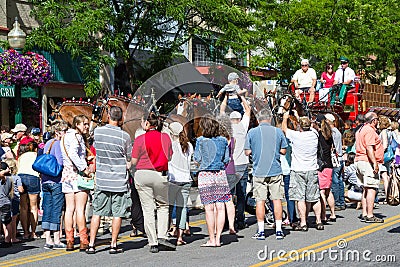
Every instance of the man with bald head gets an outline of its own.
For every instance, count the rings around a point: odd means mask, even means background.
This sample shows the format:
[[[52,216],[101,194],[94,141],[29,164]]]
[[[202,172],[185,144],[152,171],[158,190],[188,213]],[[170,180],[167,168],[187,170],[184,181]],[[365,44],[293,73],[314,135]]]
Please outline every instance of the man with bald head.
[[[300,117],[299,121],[300,131],[289,130],[287,121],[289,117],[288,113],[283,114],[282,130],[286,135],[292,145],[292,157],[290,178],[289,197],[290,200],[296,201],[301,223],[292,225],[294,231],[308,231],[307,219],[308,213],[312,209],[314,210],[316,219],[317,230],[323,230],[324,228],[321,219],[321,210],[320,193],[318,183],[318,166],[317,161],[318,139],[318,134],[316,130],[311,127],[311,120],[307,117]]]
[[[373,215],[374,202],[376,195],[376,189],[378,189],[380,181],[379,176],[379,164],[383,164],[384,156],[384,149],[381,141],[376,131],[379,122],[377,113],[369,112],[365,116],[365,122],[356,133],[356,154],[355,161],[356,171],[359,182],[363,185],[362,204],[362,210],[361,221],[368,223],[383,223],[384,220]]]

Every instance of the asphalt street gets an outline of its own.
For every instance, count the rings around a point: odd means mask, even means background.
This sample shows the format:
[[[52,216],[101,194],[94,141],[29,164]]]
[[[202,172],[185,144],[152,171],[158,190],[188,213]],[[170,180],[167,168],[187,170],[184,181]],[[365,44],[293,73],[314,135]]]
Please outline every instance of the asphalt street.
[[[386,205],[381,205],[376,211],[376,215],[385,219],[384,224],[368,224],[360,222],[357,217],[361,212],[351,207],[337,213],[337,222],[326,225],[324,231],[317,231],[312,224],[308,232],[293,232],[289,226],[284,229],[286,236],[284,240],[275,240],[274,229],[266,224],[266,241],[256,240],[250,238],[256,230],[255,217],[248,215],[249,227],[239,232],[237,236],[224,232],[222,238],[223,245],[219,248],[204,248],[199,246],[208,240],[203,210],[192,210],[190,218],[193,236],[186,238],[187,245],[177,247],[176,251],[161,251],[157,254],[150,253],[146,238],[129,238],[131,228],[126,220],[121,230],[120,241],[125,250],[123,254],[112,255],[108,253],[110,234],[98,235],[97,252],[94,256],[78,251],[68,252],[61,250],[46,250],[42,247],[45,243],[44,239],[38,239],[27,243],[17,244],[9,249],[0,249],[0,267],[7,266],[103,266],[204,266],[208,265],[219,266],[279,266],[283,265],[298,266],[336,266],[345,264],[347,266],[399,266],[400,258],[400,218],[399,207],[393,207]],[[311,216],[309,222],[313,221],[315,217]]]

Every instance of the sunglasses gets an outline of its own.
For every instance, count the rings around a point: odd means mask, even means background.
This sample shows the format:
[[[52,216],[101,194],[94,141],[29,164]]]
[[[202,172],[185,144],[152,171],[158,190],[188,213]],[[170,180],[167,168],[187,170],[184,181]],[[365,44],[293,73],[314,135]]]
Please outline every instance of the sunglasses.
[[[303,64],[300,66],[304,67],[305,66],[309,66],[307,64]]]
[[[348,62],[341,62],[341,65],[346,64],[348,64]]]
[[[334,69],[331,67],[327,67],[327,70]]]

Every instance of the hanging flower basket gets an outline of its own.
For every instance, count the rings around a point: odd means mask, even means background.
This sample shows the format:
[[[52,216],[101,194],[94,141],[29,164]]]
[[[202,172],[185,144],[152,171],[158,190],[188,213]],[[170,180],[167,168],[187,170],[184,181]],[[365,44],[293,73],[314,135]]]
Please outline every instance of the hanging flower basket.
[[[15,49],[10,49],[0,54],[0,83],[8,86],[12,85],[27,86],[42,86],[50,81],[51,77],[51,69],[49,63],[45,58],[45,57],[37,53],[29,52],[25,55],[21,55]]]

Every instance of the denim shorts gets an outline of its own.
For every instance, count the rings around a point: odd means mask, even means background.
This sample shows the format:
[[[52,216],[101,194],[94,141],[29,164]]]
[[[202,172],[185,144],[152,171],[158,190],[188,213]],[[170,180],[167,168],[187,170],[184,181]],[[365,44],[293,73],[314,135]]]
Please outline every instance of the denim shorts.
[[[39,194],[41,190],[40,189],[40,181],[39,177],[27,174],[17,174],[21,177],[21,181],[25,192],[29,194]]]
[[[19,214],[20,212],[20,199],[17,197],[15,197],[11,199],[11,212],[12,216],[15,216]]]

